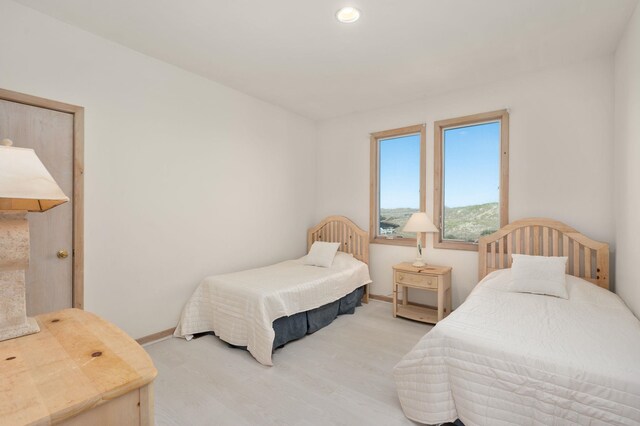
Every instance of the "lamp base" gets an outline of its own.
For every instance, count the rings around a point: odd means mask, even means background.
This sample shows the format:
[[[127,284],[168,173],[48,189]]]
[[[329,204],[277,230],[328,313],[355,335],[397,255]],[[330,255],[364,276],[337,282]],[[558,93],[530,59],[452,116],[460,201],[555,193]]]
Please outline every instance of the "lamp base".
[[[0,341],[11,339],[30,334],[37,333],[40,329],[35,319],[26,317],[25,276],[25,271],[28,266],[29,258],[29,229],[26,217],[26,211],[0,211],[0,266]]]
[[[35,319],[27,317],[24,325],[16,327],[14,326],[0,329],[0,341],[8,340],[26,335],[37,333],[40,329]]]
[[[428,265],[422,260],[423,259],[418,258],[412,265],[412,266],[417,267],[423,267]]]

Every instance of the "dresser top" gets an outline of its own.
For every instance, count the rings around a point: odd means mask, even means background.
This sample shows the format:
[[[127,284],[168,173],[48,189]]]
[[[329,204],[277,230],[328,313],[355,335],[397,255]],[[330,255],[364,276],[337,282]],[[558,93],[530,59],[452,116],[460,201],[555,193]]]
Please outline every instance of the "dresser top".
[[[102,403],[111,400],[151,382],[158,373],[145,350],[120,329],[95,315],[78,309],[68,309],[36,317],[41,332],[34,334],[0,342],[0,424],[47,424],[61,421]]]
[[[420,273],[437,275],[441,275],[451,271],[453,269],[448,266],[440,266],[428,264],[425,266],[417,267],[413,266],[411,262],[403,262],[393,266],[393,270],[398,270],[406,272]]]

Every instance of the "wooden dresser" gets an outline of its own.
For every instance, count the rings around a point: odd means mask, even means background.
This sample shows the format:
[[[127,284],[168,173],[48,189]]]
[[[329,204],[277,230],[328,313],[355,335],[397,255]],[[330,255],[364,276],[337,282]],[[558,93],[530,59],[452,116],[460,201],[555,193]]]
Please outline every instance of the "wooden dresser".
[[[0,342],[0,425],[49,424],[80,425],[153,425],[153,391],[152,384],[157,372],[150,358],[143,348],[120,329],[95,315],[78,309],[68,309],[42,315],[35,317],[41,329],[40,333]]]

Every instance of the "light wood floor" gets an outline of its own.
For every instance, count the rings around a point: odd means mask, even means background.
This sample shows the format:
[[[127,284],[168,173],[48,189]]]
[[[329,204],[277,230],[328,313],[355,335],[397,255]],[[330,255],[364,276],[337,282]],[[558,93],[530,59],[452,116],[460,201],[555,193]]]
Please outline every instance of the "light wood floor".
[[[245,351],[231,348],[214,336],[208,336],[189,342],[182,339],[172,338],[145,346],[159,371],[155,384],[155,412],[157,425],[408,425],[414,424],[404,416],[398,401],[392,375],[392,368],[432,326],[392,317],[391,304],[375,300],[357,309],[356,314],[340,316],[329,326],[300,340],[288,344],[273,354],[274,367],[263,367]]]

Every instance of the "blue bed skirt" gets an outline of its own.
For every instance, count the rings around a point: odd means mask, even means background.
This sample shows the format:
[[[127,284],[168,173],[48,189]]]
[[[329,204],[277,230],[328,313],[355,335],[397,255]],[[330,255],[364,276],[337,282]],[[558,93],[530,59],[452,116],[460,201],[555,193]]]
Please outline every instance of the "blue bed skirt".
[[[315,309],[285,317],[278,318],[273,323],[273,328],[275,332],[275,336],[273,344],[273,350],[282,347],[287,343],[301,338],[308,334],[311,334],[329,325],[338,315],[349,314],[353,314],[356,307],[361,305],[361,300],[364,293],[364,287],[361,287],[334,302],[327,304]]]
[[[272,324],[275,334],[273,345],[274,351],[290,342],[301,338],[308,334],[311,334],[325,327],[335,320],[338,315],[349,314],[354,314],[356,306],[361,306],[361,300],[363,296],[365,287],[363,286],[333,302],[314,309],[274,320]],[[195,334],[193,338],[199,338],[205,335],[215,335],[214,331]],[[230,347],[246,349],[246,347],[228,344]]]

